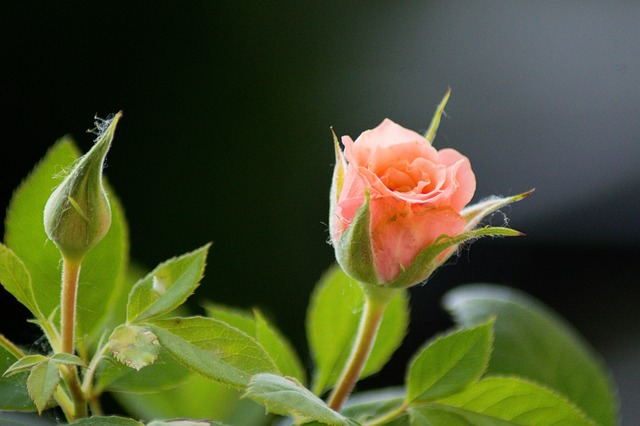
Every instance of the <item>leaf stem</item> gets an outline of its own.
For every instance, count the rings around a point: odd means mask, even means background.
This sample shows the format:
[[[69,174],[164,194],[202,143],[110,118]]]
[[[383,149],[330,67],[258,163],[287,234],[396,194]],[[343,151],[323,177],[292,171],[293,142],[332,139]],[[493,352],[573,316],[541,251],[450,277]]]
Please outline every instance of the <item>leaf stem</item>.
[[[372,349],[384,312],[390,299],[388,300],[377,299],[372,297],[366,297],[364,308],[356,340],[349,359],[341,375],[337,385],[332,392],[329,398],[328,403],[329,407],[338,412],[353,389],[364,367]]]

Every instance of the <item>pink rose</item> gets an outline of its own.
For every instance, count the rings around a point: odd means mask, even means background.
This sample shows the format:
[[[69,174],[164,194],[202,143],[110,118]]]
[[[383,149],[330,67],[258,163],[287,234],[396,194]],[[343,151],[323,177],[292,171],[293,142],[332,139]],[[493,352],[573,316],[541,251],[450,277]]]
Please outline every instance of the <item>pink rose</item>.
[[[343,137],[345,164],[340,153],[336,170],[340,175],[334,183],[330,232],[333,244],[338,247],[341,238],[348,229],[369,196],[368,240],[370,244],[373,265],[378,285],[392,282],[411,265],[417,255],[443,235],[454,236],[465,231],[466,222],[460,212],[473,197],[476,185],[475,177],[468,159],[453,149],[436,150],[424,136],[400,126],[386,118],[377,128],[363,132],[354,142],[348,135]],[[362,252],[364,258],[369,250],[365,247]]]

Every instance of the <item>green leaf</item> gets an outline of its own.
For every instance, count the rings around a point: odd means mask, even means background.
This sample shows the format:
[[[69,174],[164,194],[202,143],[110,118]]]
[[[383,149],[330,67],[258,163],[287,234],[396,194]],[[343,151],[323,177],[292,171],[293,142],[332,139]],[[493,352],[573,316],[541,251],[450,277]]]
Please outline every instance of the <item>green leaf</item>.
[[[493,354],[487,373],[515,375],[535,381],[565,395],[591,418],[604,426],[617,425],[617,404],[613,383],[604,365],[588,344],[566,321],[534,299],[518,291],[497,286],[477,285],[458,288],[448,293],[444,303],[447,309],[452,312],[457,322],[469,327],[493,317],[497,318],[494,327],[495,338]]]
[[[6,290],[10,293],[21,303],[26,307],[39,319],[45,318],[40,311],[34,296],[31,280],[31,276],[22,261],[8,248],[4,245],[0,243],[0,282]]]
[[[334,266],[324,274],[312,294],[306,321],[307,332],[312,356],[316,367],[313,387],[314,393],[320,394],[335,384],[346,363],[358,329],[361,314],[364,304],[364,295],[360,287],[338,267]],[[370,356],[359,378],[366,377],[377,372],[384,366],[401,343],[406,333],[409,320],[408,298],[405,291],[400,291],[389,304],[384,315]]]
[[[209,303],[204,306],[208,316],[215,319],[226,323],[231,326],[236,328],[256,340],[267,353],[282,375],[293,377],[303,383],[307,380],[304,368],[296,352],[287,339],[271,324],[266,319],[257,309],[251,312],[216,304]]]
[[[128,418],[121,417],[115,416],[96,416],[87,418],[75,421],[70,425],[85,426],[144,426],[144,423]]]
[[[421,406],[417,407],[413,407],[408,411],[410,412],[411,426],[514,426],[513,422],[501,420],[496,418],[447,406]]]
[[[403,406],[405,398],[405,392],[403,388],[385,388],[371,391],[367,391],[351,395],[344,408],[341,410],[341,414],[362,424],[373,422],[398,410]],[[385,426],[405,426],[409,424],[408,414],[406,413],[399,413],[397,417],[384,423]]]
[[[34,366],[29,375],[27,382],[27,389],[30,396],[34,402],[40,414],[46,408],[48,403],[51,399],[59,383],[60,377],[59,371],[55,363],[47,360]]]
[[[180,419],[178,420],[157,420],[149,422],[146,426],[227,426],[224,424],[216,421],[200,420],[188,420]]]
[[[491,346],[493,338],[491,328],[493,324],[490,322],[473,328],[460,330],[439,338],[434,341],[421,351],[412,362],[409,371],[407,381],[407,403],[418,403],[430,401],[450,395],[460,391],[478,380],[486,370],[491,354]]]
[[[269,412],[281,415],[293,415],[298,423],[314,421],[329,425],[356,425],[357,423],[346,418],[331,409],[319,398],[294,380],[271,374],[258,374],[252,377],[246,392],[245,396],[253,399],[264,405]]]
[[[189,373],[185,368],[171,357],[166,351],[161,349],[158,357],[153,363],[138,371],[114,361],[102,363],[97,376],[95,387],[95,392],[100,393],[104,391],[129,392],[139,393],[142,392],[156,392],[172,388],[180,384],[188,377]]]
[[[277,368],[268,355],[254,339],[239,330],[220,321],[209,318],[197,317],[156,320],[148,325],[157,336],[162,346],[179,362],[188,369],[211,379],[234,387],[243,388],[248,382],[250,375],[260,372],[278,372]]]
[[[153,392],[139,393],[127,393],[117,392],[113,394],[118,401],[132,416],[145,420],[157,418],[179,418],[212,419],[231,425],[263,425],[266,419],[263,408],[254,401],[247,399],[239,399],[239,392],[207,379],[199,375],[190,373],[184,381],[177,386],[170,389],[161,390],[157,389]],[[139,372],[143,374],[156,366],[159,361]]]
[[[79,366],[86,367],[85,361],[79,357],[71,354],[63,353],[58,353],[51,356],[50,360],[55,363],[61,365],[75,365]]]
[[[37,355],[28,355],[21,358],[4,371],[3,376],[9,377],[15,374],[31,370],[34,367],[39,364],[48,360],[46,356],[35,354]]]
[[[144,327],[132,325],[120,325],[112,334],[109,339],[109,344],[111,351],[115,358],[123,364],[134,369],[139,370],[144,367],[153,363],[156,359],[160,351],[160,347],[157,337],[151,331]]]
[[[259,343],[273,361],[282,375],[292,377],[302,383],[306,383],[306,376],[304,368],[297,354],[289,342],[276,328],[272,326],[258,310],[254,311],[256,324],[256,338]]]
[[[254,337],[256,336],[256,322],[253,313],[245,310],[234,308],[219,304],[210,303],[206,303],[204,307],[208,317],[221,321],[233,327],[234,327],[248,335]]]
[[[158,317],[173,310],[185,302],[199,284],[204,272],[206,258],[210,243],[198,249],[177,258],[171,259],[161,264],[134,286],[130,293],[127,308],[127,322],[140,321]]]
[[[35,411],[35,407],[31,399],[28,394],[26,385],[28,374],[27,372],[23,372],[8,377],[4,376],[0,377],[0,410],[8,410]],[[0,371],[4,372],[14,363],[19,360],[19,354],[11,344],[0,334]]]
[[[453,412],[460,413],[468,412],[485,416],[497,420],[508,421],[511,425],[534,426],[544,425],[573,426],[593,426],[593,422],[589,421],[580,410],[564,398],[546,389],[532,383],[517,378],[497,377],[484,379],[472,385],[462,392],[437,401],[435,406],[451,407],[461,409]],[[415,410],[420,411],[420,407],[410,408],[412,415]]]
[[[22,261],[31,275],[33,295],[45,318],[49,317],[59,305],[61,274],[60,262],[61,256],[54,244],[48,240],[44,229],[43,214],[45,205],[50,195],[63,178],[63,173],[79,156],[78,151],[71,140],[67,138],[58,141],[15,192],[7,212],[5,227],[5,243]],[[84,336],[77,342],[83,347],[95,343],[106,327],[114,322],[113,316],[124,316],[115,304],[122,292],[123,283],[120,276],[127,258],[128,247],[126,226],[118,200],[110,193],[110,200],[112,211],[112,224],[107,235],[84,259],[79,283],[77,316],[78,322],[77,336]]]

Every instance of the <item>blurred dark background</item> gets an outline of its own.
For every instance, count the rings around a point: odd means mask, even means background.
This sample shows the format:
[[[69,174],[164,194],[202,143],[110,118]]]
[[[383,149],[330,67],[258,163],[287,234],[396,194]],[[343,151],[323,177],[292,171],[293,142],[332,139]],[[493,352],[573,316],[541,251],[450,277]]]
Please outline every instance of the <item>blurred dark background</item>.
[[[640,2],[523,2],[485,0],[474,2],[222,2],[209,1],[99,2],[1,2],[0,11],[0,98],[4,111],[0,118],[0,209],[7,207],[12,191],[57,138],[71,133],[85,152],[91,145],[93,118],[124,110],[105,172],[124,203],[131,230],[131,257],[147,267],[213,240],[206,277],[192,304],[204,299],[245,307],[257,305],[266,310],[305,354],[304,319],[307,299],[316,280],[333,259],[327,231],[328,194],[333,157],[329,127],[354,137],[388,117],[410,129],[424,130],[447,87],[454,89],[435,146],[453,146],[471,158],[478,184],[476,201],[492,194],[510,195],[536,187],[533,197],[505,210],[511,226],[528,234],[525,238],[477,242],[452,265],[439,271],[426,287],[412,289],[413,321],[410,335],[390,367],[364,385],[397,384],[409,355],[429,336],[451,325],[438,299],[454,285],[478,281],[508,284],[538,297],[570,320],[604,357],[620,388],[625,425],[640,420],[640,322],[636,307],[639,299],[640,207]],[[32,337],[8,317],[16,305],[6,293],[1,296],[3,332],[19,341]]]

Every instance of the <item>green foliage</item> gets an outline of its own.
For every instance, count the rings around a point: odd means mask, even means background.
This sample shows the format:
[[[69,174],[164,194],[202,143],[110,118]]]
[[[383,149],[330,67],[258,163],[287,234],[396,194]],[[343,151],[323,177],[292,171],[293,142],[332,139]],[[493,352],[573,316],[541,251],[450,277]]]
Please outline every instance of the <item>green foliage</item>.
[[[43,320],[44,318],[38,306],[34,295],[31,281],[31,277],[23,262],[8,248],[4,245],[0,243],[0,282],[6,290],[10,293],[21,303],[26,307],[39,319]]]
[[[207,253],[210,245],[208,244],[199,249],[176,258],[171,259],[161,264],[143,279],[136,283],[130,293],[127,305],[127,321],[130,323],[135,321],[139,322],[159,317],[174,310],[185,302],[199,284],[204,272]]]
[[[143,423],[132,419],[122,417],[114,416],[94,416],[96,417],[87,418],[76,421],[72,423],[72,425],[83,426],[143,426]]]
[[[302,383],[306,383],[306,374],[303,365],[294,349],[286,338],[271,324],[267,320],[257,309],[251,312],[231,308],[213,304],[207,304],[205,308],[209,317],[216,319],[236,328],[254,339],[265,351],[276,366],[280,374],[294,378]]]
[[[293,415],[298,424],[311,421],[317,421],[323,424],[339,426],[352,426],[357,424],[332,410],[320,399],[299,383],[294,380],[271,374],[259,374],[252,377],[245,395],[263,404],[272,413],[284,415]]]
[[[458,322],[466,326],[473,326],[495,317],[495,339],[493,355],[488,368],[488,374],[516,375],[540,383],[566,396],[599,424],[610,426],[617,424],[616,415],[617,407],[614,388],[608,373],[590,347],[568,323],[540,303],[520,292],[496,286],[480,285],[457,288],[450,292],[445,299],[445,306],[451,311]]]
[[[55,362],[46,359],[39,363],[32,368],[27,381],[27,389],[30,396],[34,402],[40,414],[45,409],[49,401],[51,400],[60,380],[60,373]]]
[[[313,292],[307,314],[307,334],[315,366],[312,388],[316,394],[320,394],[335,384],[346,363],[358,329],[360,318],[365,299],[361,288],[338,267],[333,266],[322,278]],[[389,304],[383,318],[370,356],[359,378],[366,377],[377,372],[387,363],[391,356],[400,345],[406,333],[409,320],[409,310],[407,293],[400,291]]]
[[[7,374],[7,370],[19,360],[20,354],[16,353],[15,348],[8,344],[1,334],[0,338],[0,365],[0,371],[5,372],[0,379],[0,410],[34,411],[35,407],[27,391],[26,383],[28,376],[28,372],[24,372],[15,374]]]
[[[471,329],[460,330],[439,338],[422,350],[412,362],[409,371],[407,381],[407,403],[412,404],[431,401],[459,392],[480,378],[484,372],[488,364],[491,352],[492,336],[492,321]]]
[[[65,170],[80,157],[71,139],[61,139],[49,151],[45,157],[15,192],[7,212],[5,224],[5,244],[23,262],[31,277],[31,285],[36,304],[41,310],[45,319],[57,310],[60,298],[60,262],[61,256],[55,245],[48,241],[43,222],[43,211],[50,194],[61,181]],[[113,194],[109,194],[112,213],[112,223],[107,235],[84,259],[78,290],[78,326],[77,336],[87,336],[77,342],[83,350],[96,343],[105,328],[119,321],[123,316],[123,310],[118,301],[124,290],[122,276],[128,255],[127,228],[122,215],[120,204]]]
[[[433,404],[413,407],[409,409],[413,425],[496,425],[506,424],[528,426],[550,425],[569,426],[585,426],[594,425],[579,410],[564,398],[548,390],[536,385],[516,378],[494,377],[484,379],[470,386],[464,391],[440,400]]]

